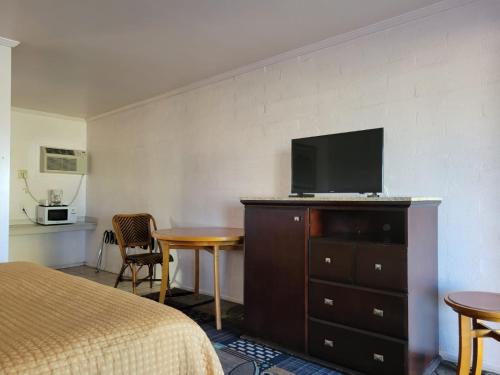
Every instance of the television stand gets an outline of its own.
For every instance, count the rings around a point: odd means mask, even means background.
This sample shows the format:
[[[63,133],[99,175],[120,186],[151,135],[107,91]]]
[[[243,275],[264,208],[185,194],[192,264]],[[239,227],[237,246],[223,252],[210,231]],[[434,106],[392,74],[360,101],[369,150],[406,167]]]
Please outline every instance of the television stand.
[[[439,362],[438,337],[438,210],[439,200],[387,197],[376,199],[357,197],[319,198],[315,199],[279,199],[255,198],[241,199],[245,206],[244,303],[244,334],[324,361],[332,366],[352,369],[348,373],[413,375],[432,373]]]
[[[311,198],[315,197],[315,194],[313,193],[294,193],[296,194],[291,194],[287,197],[294,198]]]

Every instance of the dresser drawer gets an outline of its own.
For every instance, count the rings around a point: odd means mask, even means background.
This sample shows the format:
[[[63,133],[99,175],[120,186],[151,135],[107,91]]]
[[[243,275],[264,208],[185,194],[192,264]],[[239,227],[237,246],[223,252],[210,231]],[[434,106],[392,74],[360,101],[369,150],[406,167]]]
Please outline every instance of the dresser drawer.
[[[316,238],[311,240],[310,245],[310,277],[324,280],[333,281],[346,282],[350,283],[353,281],[354,267],[355,246],[353,243],[328,240],[326,239]]]
[[[316,318],[337,323],[345,324],[350,326],[401,338],[407,338],[407,297],[373,292],[351,287],[317,282],[309,282],[309,315]]]
[[[376,288],[403,291],[407,291],[407,254],[405,246],[401,245],[368,244],[363,243],[357,244],[357,252],[355,278],[357,284]]]
[[[368,374],[400,375],[406,373],[406,343],[399,340],[394,340],[377,335],[370,334],[357,330],[352,330],[345,327],[318,322],[314,320],[309,320],[309,354],[329,362],[331,362]]]

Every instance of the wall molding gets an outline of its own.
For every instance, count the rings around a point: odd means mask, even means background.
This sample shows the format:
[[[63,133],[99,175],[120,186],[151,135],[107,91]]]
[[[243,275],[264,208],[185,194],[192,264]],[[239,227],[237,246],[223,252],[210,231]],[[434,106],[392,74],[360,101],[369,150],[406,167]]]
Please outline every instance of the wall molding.
[[[424,18],[472,3],[480,0],[444,0],[437,3],[384,20],[377,23],[348,32],[279,54],[266,59],[231,70],[172,90],[165,93],[102,113],[85,119],[89,122],[93,121],[138,107],[200,88],[228,79],[231,79],[249,72],[264,68],[281,62],[302,56],[327,48],[332,47],[365,36],[393,28]]]
[[[60,114],[41,111],[32,109],[13,106],[11,106],[11,111],[14,112],[33,115],[42,116],[72,121],[81,122],[85,122],[84,118],[69,116]]]
[[[14,48],[20,44],[20,42],[10,39],[2,37],[0,37],[0,46],[8,47],[10,48]]]

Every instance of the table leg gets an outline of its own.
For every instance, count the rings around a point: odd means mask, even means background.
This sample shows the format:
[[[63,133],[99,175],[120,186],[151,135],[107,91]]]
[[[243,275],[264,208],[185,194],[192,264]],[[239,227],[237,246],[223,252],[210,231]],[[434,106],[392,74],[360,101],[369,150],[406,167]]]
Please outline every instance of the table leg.
[[[200,295],[199,294],[199,249],[196,249],[195,252],[195,284],[194,291],[196,296]]]
[[[459,354],[457,371],[457,375],[469,375],[470,371],[471,353],[471,320],[469,317],[459,314]]]
[[[213,261],[214,283],[214,293],[215,307],[216,325],[216,329],[219,330],[221,329],[221,314],[220,297],[219,274],[219,245],[213,245]]]
[[[166,242],[162,241],[162,250],[163,254],[162,267],[162,274],[161,287],[160,292],[159,303],[164,304],[167,289],[169,274],[169,252],[170,250],[169,243],[165,241]]]
[[[482,371],[483,349],[483,337],[473,337],[473,354],[472,371],[472,375],[481,375]],[[473,319],[472,325],[474,330],[482,328],[478,326],[477,319]]]

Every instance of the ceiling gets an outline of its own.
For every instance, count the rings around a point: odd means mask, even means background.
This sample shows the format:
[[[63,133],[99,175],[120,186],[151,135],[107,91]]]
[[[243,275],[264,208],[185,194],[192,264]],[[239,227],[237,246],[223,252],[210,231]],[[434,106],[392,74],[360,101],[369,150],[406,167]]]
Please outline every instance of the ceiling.
[[[154,0],[0,0],[0,36],[20,41],[20,45],[13,50],[13,106],[85,118],[100,114],[290,50],[390,18],[438,2],[433,0]]]

